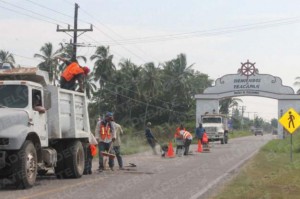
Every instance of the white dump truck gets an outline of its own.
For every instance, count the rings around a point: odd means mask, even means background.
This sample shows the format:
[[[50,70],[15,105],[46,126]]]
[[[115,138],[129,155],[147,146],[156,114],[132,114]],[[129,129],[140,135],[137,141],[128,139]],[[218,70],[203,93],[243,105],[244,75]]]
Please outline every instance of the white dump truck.
[[[223,143],[227,144],[228,142],[228,121],[226,115],[218,114],[206,114],[201,116],[201,119],[204,130],[205,129],[209,139],[209,141],[220,141],[222,145]]]
[[[87,101],[84,94],[59,88],[49,84],[48,73],[41,71],[36,68],[16,68],[7,70],[0,70],[0,178],[10,179],[18,188],[28,188],[34,185],[36,180],[37,174],[45,174],[49,169],[54,168],[55,175],[59,178],[78,178],[82,176],[84,170],[85,156],[84,148],[88,145],[88,138],[90,134],[89,118],[87,108]]]

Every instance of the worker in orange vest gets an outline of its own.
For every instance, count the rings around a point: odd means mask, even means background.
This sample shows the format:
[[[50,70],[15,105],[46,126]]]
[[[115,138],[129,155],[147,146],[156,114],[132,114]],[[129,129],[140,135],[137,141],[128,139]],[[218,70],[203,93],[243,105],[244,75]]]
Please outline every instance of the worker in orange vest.
[[[189,149],[189,147],[191,143],[193,138],[191,133],[185,130],[181,130],[180,132],[180,136],[181,135],[183,136],[185,151],[184,150],[184,155],[188,155]]]
[[[79,84],[79,88],[78,90],[79,92],[83,92],[84,90],[83,84],[84,80],[84,78],[90,71],[88,67],[81,67],[76,59],[71,61],[69,61],[63,58],[59,57],[58,58],[58,59],[64,61],[67,66],[66,67],[61,76],[60,85],[60,87],[66,89],[75,91],[76,87],[76,80],[77,80]]]
[[[89,136],[89,143],[84,145],[85,147],[85,163],[84,170],[83,174],[85,175],[92,174],[92,161],[94,156],[96,156],[97,152],[97,147],[98,143],[96,139],[92,133],[90,133]]]
[[[101,152],[107,151],[109,153],[114,153],[113,149],[112,151],[113,143],[116,138],[114,126],[112,122],[113,118],[113,113],[109,112],[107,112],[104,120],[98,122],[96,126],[95,132],[95,136],[99,144],[98,143],[99,151],[99,167],[98,171],[101,172],[104,170],[104,166],[103,155]],[[114,159],[113,157],[109,157],[109,166],[112,171],[113,171],[114,163]]]
[[[183,148],[184,143],[183,142],[183,138],[181,134],[180,133],[181,130],[185,130],[185,127],[184,129],[183,124],[180,124],[180,127],[178,127],[177,126],[176,131],[174,135],[176,146],[176,154],[178,154],[179,150],[182,150]]]

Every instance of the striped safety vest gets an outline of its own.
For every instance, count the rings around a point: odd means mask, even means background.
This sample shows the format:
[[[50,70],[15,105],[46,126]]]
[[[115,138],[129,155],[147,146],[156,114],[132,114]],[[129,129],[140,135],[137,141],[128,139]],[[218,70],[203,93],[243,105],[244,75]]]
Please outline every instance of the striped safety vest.
[[[111,138],[111,129],[109,124],[108,123],[105,127],[105,125],[101,123],[100,130],[100,136],[102,140],[105,140],[106,138],[109,139]]]
[[[192,139],[192,137],[191,133],[187,132],[189,131],[184,131],[183,136],[184,139]]]

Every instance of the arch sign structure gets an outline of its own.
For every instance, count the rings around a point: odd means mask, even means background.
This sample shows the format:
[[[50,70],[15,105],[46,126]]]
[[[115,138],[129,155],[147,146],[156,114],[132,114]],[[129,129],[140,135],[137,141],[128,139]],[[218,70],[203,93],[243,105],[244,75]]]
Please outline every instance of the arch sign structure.
[[[241,66],[238,70],[237,74],[227,74],[220,78],[215,81],[215,85],[204,90],[203,94],[199,94],[195,95],[196,101],[196,124],[201,120],[201,115],[207,112],[210,113],[218,113],[219,107],[219,100],[230,97],[249,96],[256,96],[270,98],[278,100],[278,116],[274,115],[274,118],[280,118],[288,109],[293,108],[298,112],[300,112],[300,95],[296,95],[292,87],[282,85],[282,81],[281,78],[267,74],[260,74],[254,63],[250,63],[248,59],[246,63],[241,63]],[[278,122],[278,134],[279,138],[283,138],[283,127]],[[263,107],[261,111],[263,112]]]

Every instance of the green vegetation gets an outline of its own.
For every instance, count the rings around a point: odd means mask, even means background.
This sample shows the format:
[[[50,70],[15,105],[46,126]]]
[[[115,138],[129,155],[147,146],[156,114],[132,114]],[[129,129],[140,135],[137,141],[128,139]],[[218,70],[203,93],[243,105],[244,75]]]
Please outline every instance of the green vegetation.
[[[293,134],[294,148],[294,154],[293,162],[290,161],[290,156],[289,152],[290,146],[290,135],[284,140],[273,140],[264,146],[256,156],[249,161],[245,167],[241,169],[240,173],[230,182],[223,189],[214,199],[241,199],[239,198],[255,199],[259,198],[266,199],[281,198],[298,199],[300,194],[300,131]]]
[[[249,136],[253,135],[253,133],[249,131],[233,131],[229,133],[229,139],[237,138],[240,137]]]

